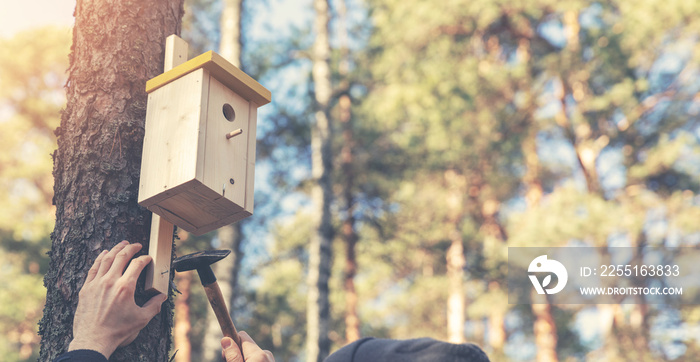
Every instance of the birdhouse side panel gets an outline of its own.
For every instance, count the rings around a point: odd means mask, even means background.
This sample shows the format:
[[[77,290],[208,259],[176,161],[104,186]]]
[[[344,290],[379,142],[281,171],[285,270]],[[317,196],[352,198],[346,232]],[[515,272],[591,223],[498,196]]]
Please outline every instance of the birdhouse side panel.
[[[209,99],[207,111],[204,165],[203,184],[216,191],[224,198],[230,201],[233,208],[232,214],[241,211],[245,206],[247,171],[248,138],[250,134],[249,123],[249,102],[212,77],[209,83]]]
[[[252,215],[254,210],[254,187],[255,173],[256,151],[256,141],[257,119],[257,110],[258,106],[253,102],[250,102],[248,124],[249,124],[248,143],[248,147],[246,160],[247,164],[246,185],[245,205],[244,207],[247,212]]]
[[[209,76],[204,70],[200,69],[162,87],[149,94],[147,110],[139,195],[139,204],[148,207],[169,198],[181,192],[188,182],[196,178],[203,154],[202,150],[206,131],[202,124],[206,111]]]

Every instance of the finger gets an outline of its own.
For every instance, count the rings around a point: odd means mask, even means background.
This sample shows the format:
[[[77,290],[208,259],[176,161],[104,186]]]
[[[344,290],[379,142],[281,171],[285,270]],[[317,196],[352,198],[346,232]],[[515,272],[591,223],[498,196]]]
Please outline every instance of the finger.
[[[127,264],[132,258],[142,248],[142,244],[136,243],[134,244],[130,244],[124,247],[116,256],[108,273],[113,277],[119,278],[125,270]]]
[[[89,270],[86,278],[85,283],[89,283],[90,281],[94,280],[100,266],[101,261],[103,257],[107,254],[107,250],[103,250],[97,257],[93,263],[93,264]]]
[[[153,297],[143,305],[142,310],[145,316],[149,321],[156,315],[160,312],[162,304],[167,299],[166,295],[161,293]]]
[[[245,331],[240,331],[239,335],[241,339],[242,349],[243,354],[248,358],[251,358],[258,355],[264,355],[264,353],[260,347],[256,343]]]
[[[232,338],[228,337],[224,337],[221,341],[221,345],[223,350],[223,355],[226,362],[244,362],[239,348],[234,342]]]
[[[142,270],[152,261],[152,257],[148,255],[142,255],[137,258],[133,259],[129,265],[124,272],[122,277],[126,283],[132,283],[135,285]]]
[[[100,277],[106,274],[110,269],[115,257],[128,243],[127,241],[122,241],[116,245],[102,258],[100,266],[96,275],[96,277]]]

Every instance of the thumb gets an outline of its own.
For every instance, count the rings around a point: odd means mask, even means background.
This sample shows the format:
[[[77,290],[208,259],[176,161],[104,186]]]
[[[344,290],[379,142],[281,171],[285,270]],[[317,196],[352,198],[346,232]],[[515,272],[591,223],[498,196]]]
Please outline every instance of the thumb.
[[[240,351],[238,347],[234,342],[232,338],[228,337],[224,337],[221,341],[221,345],[223,350],[223,355],[226,362],[244,362]]]

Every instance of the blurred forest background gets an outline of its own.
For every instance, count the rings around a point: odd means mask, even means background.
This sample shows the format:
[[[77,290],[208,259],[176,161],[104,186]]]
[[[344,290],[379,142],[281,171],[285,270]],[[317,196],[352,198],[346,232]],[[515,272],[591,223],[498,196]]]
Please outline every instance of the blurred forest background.
[[[186,0],[182,35],[190,44],[190,57],[210,49],[223,49],[229,7],[241,9],[241,68],[273,92],[273,103],[260,109],[254,216],[233,227],[199,237],[179,233],[178,255],[221,246],[227,232],[235,234],[238,264],[230,270],[234,321],[280,361],[315,360],[327,343],[332,351],[361,336],[396,338],[427,337],[481,345],[493,361],[700,361],[700,306],[673,307],[643,303],[614,305],[508,305],[506,278],[507,246],[697,246],[700,242],[700,2],[683,0],[610,0],[606,1],[502,0],[380,0],[250,1]],[[51,158],[62,107],[71,37],[69,28],[37,28],[0,39],[0,281],[0,353],[5,361],[34,361],[38,355],[37,323],[41,316],[45,294],[43,280],[54,219]],[[218,360],[218,336],[199,282],[177,277],[175,337],[176,361]],[[327,296],[329,309],[320,306],[321,321],[307,316],[309,294]]]

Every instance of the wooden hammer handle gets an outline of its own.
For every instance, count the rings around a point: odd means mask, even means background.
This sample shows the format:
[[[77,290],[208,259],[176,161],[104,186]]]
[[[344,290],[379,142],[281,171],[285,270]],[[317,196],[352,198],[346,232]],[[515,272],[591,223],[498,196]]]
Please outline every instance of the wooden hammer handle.
[[[214,282],[204,286],[205,292],[215,314],[224,336],[232,338],[238,346],[242,353],[242,342],[234,325],[230,315],[228,312],[223,296],[219,287],[218,282]]]

